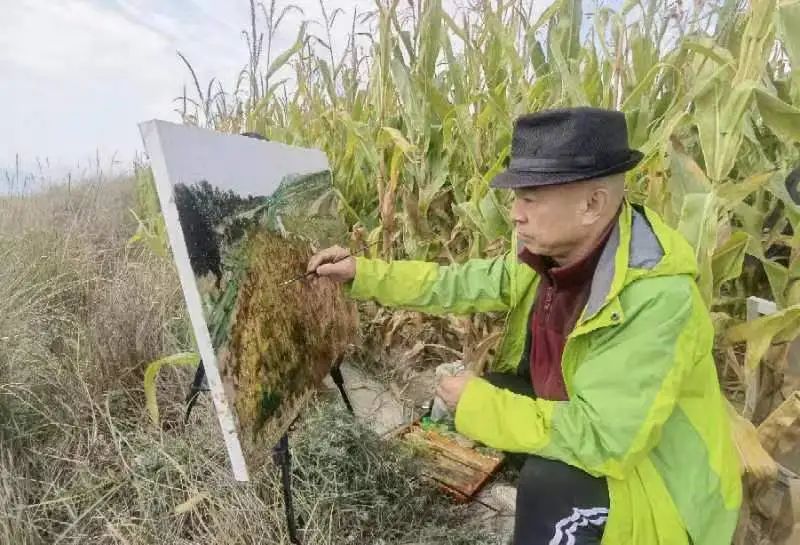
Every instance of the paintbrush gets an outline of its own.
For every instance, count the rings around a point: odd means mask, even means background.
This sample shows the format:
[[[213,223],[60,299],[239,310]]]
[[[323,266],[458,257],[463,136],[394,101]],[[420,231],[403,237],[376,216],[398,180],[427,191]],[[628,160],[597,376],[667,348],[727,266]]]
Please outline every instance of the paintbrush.
[[[301,280],[315,274],[315,270],[313,270],[296,276],[290,279],[279,284],[279,287],[283,287],[296,281]],[[379,239],[371,243],[365,245],[357,249],[355,253],[359,253],[364,251],[374,246],[380,242],[380,239]],[[352,252],[340,257],[329,263],[324,264],[334,264],[353,256]]]

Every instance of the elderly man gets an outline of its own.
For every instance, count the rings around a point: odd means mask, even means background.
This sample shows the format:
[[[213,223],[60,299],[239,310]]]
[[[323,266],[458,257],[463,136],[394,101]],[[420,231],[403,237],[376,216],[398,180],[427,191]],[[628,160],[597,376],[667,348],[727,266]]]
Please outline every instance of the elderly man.
[[[492,187],[513,189],[515,197],[510,214],[515,226],[514,251],[494,259],[477,259],[446,266],[422,262],[346,258],[346,250],[337,247],[322,251],[309,261],[309,270],[346,284],[352,298],[374,300],[383,305],[435,313],[507,312],[505,332],[492,373],[481,379],[468,373],[440,380],[438,395],[455,410],[455,425],[461,434],[495,448],[526,455],[518,483],[514,543],[519,545],[564,544],[651,545],[729,545],[736,524],[741,497],[739,468],[712,356],[713,328],[695,282],[697,271],[692,247],[650,210],[631,204],[624,197],[624,174],[640,161],[641,153],[628,147],[625,119],[622,113],[589,108],[572,108],[525,115],[515,123],[509,168],[493,180]]]

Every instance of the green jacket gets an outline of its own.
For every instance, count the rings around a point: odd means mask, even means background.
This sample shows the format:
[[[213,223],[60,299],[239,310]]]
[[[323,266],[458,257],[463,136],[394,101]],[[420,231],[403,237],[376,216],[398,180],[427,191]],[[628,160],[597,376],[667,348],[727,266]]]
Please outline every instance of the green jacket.
[[[574,331],[568,337],[562,359],[562,370],[570,401],[532,399],[493,387],[481,378],[469,381],[455,411],[458,432],[494,448],[560,460],[597,476],[607,476],[611,505],[603,540],[605,545],[688,545],[687,533],[694,545],[730,545],[741,501],[740,469],[712,356],[713,326],[695,283],[696,265],[692,247],[653,212],[626,203],[601,257],[593,278],[589,299]],[[353,298],[374,300],[383,305],[434,313],[507,312],[507,326],[493,369],[515,373],[525,346],[528,318],[538,282],[537,274],[511,252],[495,259],[474,259],[459,265],[442,266],[424,262],[357,259],[357,274],[348,289]]]

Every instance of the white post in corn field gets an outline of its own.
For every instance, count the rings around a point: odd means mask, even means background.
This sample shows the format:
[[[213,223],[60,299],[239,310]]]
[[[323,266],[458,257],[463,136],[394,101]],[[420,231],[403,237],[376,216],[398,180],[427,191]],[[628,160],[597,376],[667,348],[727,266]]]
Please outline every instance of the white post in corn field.
[[[760,371],[758,367],[752,368],[746,365],[744,370],[745,384],[745,403],[743,409],[743,416],[749,420],[751,420],[755,411],[757,401],[760,387]],[[751,321],[763,316],[775,313],[778,309],[776,303],[759,297],[751,296],[746,299],[746,317],[747,321]]]

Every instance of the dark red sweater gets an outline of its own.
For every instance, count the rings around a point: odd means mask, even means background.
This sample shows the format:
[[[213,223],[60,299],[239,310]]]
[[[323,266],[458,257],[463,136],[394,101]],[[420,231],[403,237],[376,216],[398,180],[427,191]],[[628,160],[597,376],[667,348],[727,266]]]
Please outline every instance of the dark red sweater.
[[[567,337],[574,328],[588,299],[592,278],[598,262],[615,222],[612,222],[594,249],[581,260],[567,267],[559,267],[551,258],[534,254],[523,248],[519,255],[520,259],[539,273],[541,277],[532,311],[530,326],[531,341],[530,348],[530,374],[533,388],[537,397],[552,400],[568,400],[562,372],[561,361]]]

